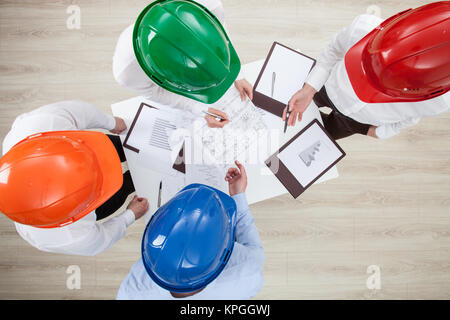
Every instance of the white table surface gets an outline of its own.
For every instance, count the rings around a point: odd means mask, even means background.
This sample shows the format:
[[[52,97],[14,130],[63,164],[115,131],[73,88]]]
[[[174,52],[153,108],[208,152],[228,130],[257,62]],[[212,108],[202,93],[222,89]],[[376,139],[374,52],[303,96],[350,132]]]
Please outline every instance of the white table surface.
[[[134,183],[137,194],[148,199],[150,204],[150,208],[144,219],[148,221],[152,214],[156,211],[160,181],[163,180],[169,181],[166,176],[158,172],[146,168],[139,164],[137,153],[126,148],[124,148],[128,166]],[[248,185],[246,194],[249,204],[251,204],[282,195],[287,193],[287,191],[277,178],[262,164],[246,165],[246,169],[248,178]],[[303,115],[301,122],[297,122],[296,126],[292,127],[288,127],[286,134],[283,134],[284,124],[281,119],[268,113],[266,114],[265,119],[269,124],[270,128],[279,127],[281,140],[280,147],[309,123],[316,118],[322,123],[319,111],[316,105],[312,102]],[[145,98],[139,96],[126,100],[111,105],[113,115],[123,118],[129,128],[141,103],[147,101]],[[259,60],[242,66],[245,77],[253,85],[263,64],[264,60]],[[335,165],[319,179],[315,183],[320,183],[338,177],[338,172]],[[123,142],[128,132],[125,132],[119,136]]]

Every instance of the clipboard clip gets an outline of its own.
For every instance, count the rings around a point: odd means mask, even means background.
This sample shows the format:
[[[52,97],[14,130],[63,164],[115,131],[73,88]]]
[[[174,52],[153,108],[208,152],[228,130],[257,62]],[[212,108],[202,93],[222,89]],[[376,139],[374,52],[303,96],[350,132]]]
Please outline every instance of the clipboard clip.
[[[291,112],[289,109],[289,102],[286,106],[287,109],[286,114],[286,118],[284,126],[284,133],[286,133],[288,123]]]

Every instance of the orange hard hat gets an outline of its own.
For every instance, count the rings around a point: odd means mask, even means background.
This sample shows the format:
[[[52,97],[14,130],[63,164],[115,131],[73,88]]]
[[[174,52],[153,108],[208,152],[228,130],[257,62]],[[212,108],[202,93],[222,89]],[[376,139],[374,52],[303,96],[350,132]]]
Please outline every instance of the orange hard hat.
[[[450,1],[440,1],[404,11],[387,19],[357,43],[346,53],[345,64],[348,75],[353,88],[360,100],[370,103],[403,102],[413,102],[431,99],[444,94],[450,90]]]
[[[121,163],[118,154],[109,138],[104,133],[87,131],[55,131],[32,135],[21,141],[11,148],[0,160],[0,211],[13,220],[19,223],[41,228],[51,228],[65,226],[78,220],[97,208],[119,190],[123,182]]]

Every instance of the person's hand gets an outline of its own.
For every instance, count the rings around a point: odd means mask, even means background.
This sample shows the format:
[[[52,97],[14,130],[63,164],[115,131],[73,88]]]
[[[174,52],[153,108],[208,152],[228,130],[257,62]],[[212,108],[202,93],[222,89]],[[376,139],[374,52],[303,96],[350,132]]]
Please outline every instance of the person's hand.
[[[129,204],[128,203],[127,209],[128,209],[132,210],[135,215],[135,219],[137,220],[143,216],[148,210],[149,208],[149,204],[147,199],[142,197],[139,197],[135,195]]]
[[[223,112],[214,108],[208,108],[208,112],[219,115],[220,116],[226,119],[227,120],[221,120],[217,118],[210,115],[206,115],[205,118],[209,128],[223,128],[227,123],[228,125],[229,121],[227,114]]]
[[[116,122],[115,128],[109,131],[112,133],[115,134],[120,134],[127,129],[126,123],[125,122],[122,118],[118,117],[114,117]]]
[[[367,131],[367,136],[373,137],[374,138],[378,138],[378,136],[376,134],[376,128],[378,127],[374,126],[370,126],[368,132]]]
[[[241,97],[241,101],[245,101],[247,95],[251,101],[253,98],[253,87],[246,79],[242,79],[240,80],[236,80],[234,83],[234,84],[236,88],[239,92]]]
[[[245,169],[243,165],[236,160],[235,163],[238,168],[229,168],[225,178],[229,185],[229,192],[230,196],[245,192],[247,185],[247,177]]]
[[[288,122],[288,126],[295,126],[297,119],[301,122],[303,113],[307,108],[313,99],[314,95],[316,91],[313,87],[306,83],[305,83],[302,89],[301,89],[294,94],[289,101],[289,108],[290,114]],[[283,111],[283,122],[286,118],[287,107]]]

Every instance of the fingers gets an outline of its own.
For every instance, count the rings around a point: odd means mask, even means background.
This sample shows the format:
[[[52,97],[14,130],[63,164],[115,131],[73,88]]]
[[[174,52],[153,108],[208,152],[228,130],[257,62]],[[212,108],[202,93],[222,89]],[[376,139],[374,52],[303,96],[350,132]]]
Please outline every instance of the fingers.
[[[143,200],[140,200],[144,211],[145,213],[149,208],[149,203],[147,199],[145,198],[140,198]]]
[[[286,121],[287,107],[285,107],[283,113],[282,120],[285,121]]]
[[[298,112],[294,111],[292,111],[289,117],[288,124],[288,126],[294,126],[296,122],[296,117],[297,119]]]
[[[241,101],[244,101],[245,99],[245,95],[243,86],[241,82],[241,80],[236,80],[234,83],[235,87],[238,91],[240,95],[241,99]]]
[[[245,101],[246,97],[245,91],[244,88],[240,87],[239,90],[241,98],[241,101]]]
[[[212,116],[209,115],[205,116],[205,118],[207,122],[209,127],[212,128],[222,128],[227,124],[229,123],[229,120],[215,120],[217,119]]]
[[[250,100],[253,100],[253,88],[251,84],[246,81],[246,84],[244,88],[245,91]]]
[[[225,177],[225,180],[229,182],[230,181],[237,176],[241,175],[240,174],[239,170],[236,168],[230,168],[227,173]]]
[[[109,131],[115,134],[119,134],[123,132],[127,129],[127,126],[125,122],[122,118],[118,117],[114,117],[115,119],[115,128]]]
[[[242,80],[238,80],[234,83],[237,90],[239,91],[242,103],[244,100],[245,102],[247,95],[251,101],[253,98],[253,86],[245,79],[240,79]]]
[[[240,174],[244,177],[246,178],[247,177],[245,168],[244,167],[240,162],[236,160],[235,163],[239,169],[240,170]]]
[[[210,128],[223,128],[224,126],[230,122],[228,116],[225,112],[218,110],[214,108],[208,108],[208,111],[219,116],[220,116],[225,119],[225,121],[210,115],[206,115],[205,118]]]
[[[220,127],[222,128],[231,121],[227,120],[229,119],[225,120],[220,120],[219,123]]]
[[[211,112],[220,116],[228,120],[228,117],[226,113],[222,111],[212,108],[209,108],[210,112]]]
[[[133,200],[132,198],[131,202],[142,204],[148,204],[148,200],[146,198],[137,196],[138,195],[134,195]]]
[[[143,211],[145,212],[147,211],[149,207],[149,203],[147,199],[142,197],[138,197],[137,200],[141,206]]]

